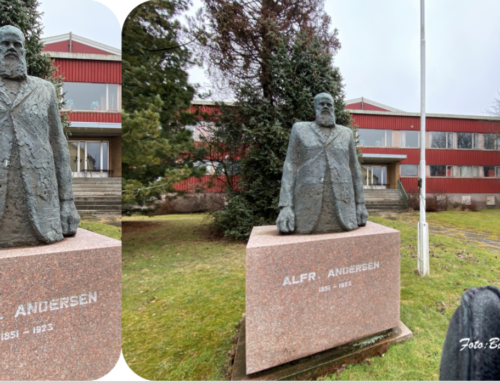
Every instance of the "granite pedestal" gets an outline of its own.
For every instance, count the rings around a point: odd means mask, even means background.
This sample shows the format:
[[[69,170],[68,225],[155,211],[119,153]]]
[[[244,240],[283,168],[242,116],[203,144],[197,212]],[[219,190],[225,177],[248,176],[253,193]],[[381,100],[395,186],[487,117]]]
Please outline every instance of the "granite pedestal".
[[[246,249],[246,373],[251,374],[395,328],[400,325],[400,232],[368,221],[366,226],[350,232],[314,235],[279,235],[275,226],[254,227]]]
[[[0,380],[93,380],[102,377],[112,369],[118,360],[121,348],[121,242],[79,228],[76,236],[51,245],[0,250]]]

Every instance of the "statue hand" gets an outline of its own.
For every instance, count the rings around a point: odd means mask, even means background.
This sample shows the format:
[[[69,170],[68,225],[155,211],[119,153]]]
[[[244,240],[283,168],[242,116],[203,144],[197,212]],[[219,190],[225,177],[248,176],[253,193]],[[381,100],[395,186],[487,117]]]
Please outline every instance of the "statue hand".
[[[61,201],[61,209],[60,213],[61,219],[62,232],[64,236],[73,236],[75,235],[80,221],[80,217],[77,212],[74,201]]]
[[[276,222],[278,232],[284,234],[293,233],[295,226],[295,216],[292,208],[288,206],[281,208],[278,218]]]
[[[361,203],[356,205],[356,210],[357,222],[358,226],[365,226],[367,221],[368,216],[369,216],[365,206],[365,203]]]

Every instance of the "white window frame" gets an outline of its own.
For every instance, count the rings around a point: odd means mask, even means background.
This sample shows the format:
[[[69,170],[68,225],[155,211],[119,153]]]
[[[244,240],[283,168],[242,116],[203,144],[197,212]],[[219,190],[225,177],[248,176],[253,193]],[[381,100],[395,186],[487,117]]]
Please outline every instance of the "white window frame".
[[[100,111],[81,109],[63,109],[63,111],[80,112],[93,112],[97,113],[102,112],[112,112],[121,113],[122,109],[122,105],[121,94],[122,84],[110,84],[106,83],[106,111]],[[117,110],[109,110],[109,86],[111,85],[117,86]],[[85,82],[67,81],[73,83],[90,84],[94,83]],[[61,88],[61,96],[63,96],[65,92],[64,86],[64,82]]]
[[[420,172],[419,174],[420,166],[417,164],[401,164],[400,167],[400,177],[419,177]],[[402,175],[402,166],[409,166],[407,165],[412,166],[416,166],[417,168],[417,175],[415,176]]]
[[[456,177],[459,178],[475,178],[479,177],[479,166],[477,165],[457,165]],[[472,176],[461,176],[462,168],[469,167],[473,168],[472,172],[473,174]],[[474,173],[476,173],[476,175],[474,175]]]
[[[361,139],[360,130],[359,132],[360,129],[367,130],[374,130],[379,131],[383,130],[384,132],[384,145],[382,146],[369,146],[360,143],[360,147],[372,147],[376,148],[381,147],[386,147],[390,148],[394,147],[393,142],[392,130],[380,129],[359,128],[358,128],[356,133],[357,135],[356,139],[359,140]],[[389,134],[391,138],[391,146],[387,145]]]
[[[415,148],[420,148],[421,142],[421,137],[420,131],[412,130],[402,130],[401,133],[401,147],[404,148],[408,148],[413,149],[411,148],[417,149]],[[418,141],[417,147],[410,147],[406,146],[406,132],[413,132],[417,133]]]

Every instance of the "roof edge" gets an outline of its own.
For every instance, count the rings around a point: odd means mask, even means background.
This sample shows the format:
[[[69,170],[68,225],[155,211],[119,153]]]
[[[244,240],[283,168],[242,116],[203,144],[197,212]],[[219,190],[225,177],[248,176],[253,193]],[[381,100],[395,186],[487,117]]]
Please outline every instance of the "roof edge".
[[[121,50],[110,46],[105,44],[100,43],[71,33],[71,38],[72,40],[92,47],[98,49],[117,55],[121,55]],[[63,34],[55,36],[43,38],[40,40],[45,44],[50,44],[68,40],[70,39],[70,33],[65,33],[67,34]]]
[[[42,53],[49,56],[54,59],[56,58],[69,59],[85,60],[108,61],[116,61],[121,62],[122,58],[121,55],[109,55],[93,54],[75,53],[63,52],[43,51]]]
[[[435,118],[441,118],[464,119],[482,120],[493,121],[500,121],[500,117],[492,116],[483,116],[465,115],[443,114],[436,114],[426,113],[426,117]],[[374,111],[362,110],[346,109],[349,113],[354,114],[380,115],[391,116],[416,117],[421,117],[421,113],[403,112],[392,112]]]
[[[345,100],[346,105],[352,103],[362,102],[366,102],[375,106],[386,109],[392,112],[405,112],[402,110],[400,110],[384,104],[380,103],[377,102],[364,97],[348,100]]]

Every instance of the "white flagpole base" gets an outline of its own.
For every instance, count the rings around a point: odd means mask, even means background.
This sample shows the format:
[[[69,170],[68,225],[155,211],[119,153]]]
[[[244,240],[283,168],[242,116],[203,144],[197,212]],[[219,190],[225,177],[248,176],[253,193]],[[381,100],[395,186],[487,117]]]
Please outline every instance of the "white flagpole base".
[[[427,222],[419,222],[418,225],[418,271],[420,276],[430,276],[429,255],[429,228]]]

